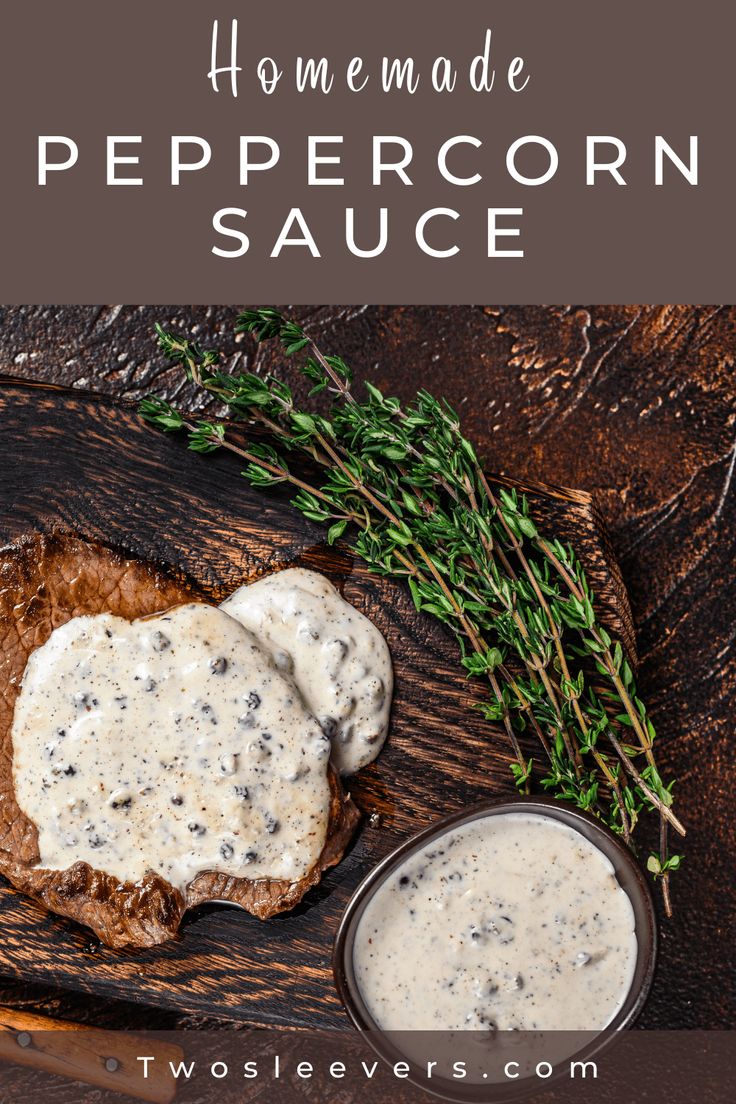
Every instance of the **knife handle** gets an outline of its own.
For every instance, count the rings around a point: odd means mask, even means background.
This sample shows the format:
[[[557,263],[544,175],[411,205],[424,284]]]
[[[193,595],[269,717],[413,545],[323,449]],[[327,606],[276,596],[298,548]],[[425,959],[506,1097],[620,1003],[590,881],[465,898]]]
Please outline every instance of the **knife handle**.
[[[0,1006],[0,1061],[29,1067],[156,1104],[170,1104],[176,1094],[176,1083],[169,1070],[168,1061],[178,1063],[184,1056],[184,1052],[173,1044],[152,1038],[145,1038],[126,1031],[108,1031]],[[148,1064],[148,1077],[143,1079],[143,1064],[135,1059],[144,1055],[156,1056],[156,1061]]]

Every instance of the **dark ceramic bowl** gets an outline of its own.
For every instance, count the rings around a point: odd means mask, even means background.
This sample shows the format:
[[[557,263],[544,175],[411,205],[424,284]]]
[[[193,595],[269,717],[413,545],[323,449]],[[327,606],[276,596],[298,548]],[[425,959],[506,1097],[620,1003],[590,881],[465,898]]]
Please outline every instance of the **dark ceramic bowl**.
[[[434,1084],[428,1082],[402,1051],[396,1037],[380,1030],[364,1003],[355,977],[353,955],[355,933],[365,907],[388,876],[414,852],[449,830],[475,820],[522,810],[551,818],[579,832],[611,861],[619,884],[629,898],[633,908],[638,952],[631,987],[620,1009],[603,1031],[589,1034],[573,1052],[568,1052],[566,1061],[591,1059],[614,1041],[617,1034],[631,1025],[642,1010],[650,990],[655,968],[657,941],[656,921],[650,890],[645,876],[631,853],[618,837],[591,815],[553,799],[517,797],[505,800],[485,802],[466,811],[446,817],[410,838],[381,861],[358,886],[349,903],[337,933],[333,956],[333,968],[336,988],[350,1020],[382,1058],[391,1064],[407,1060],[412,1069],[409,1078],[424,1089],[446,1099],[465,1102],[485,1100],[513,1100],[550,1084],[527,1078],[497,1086],[437,1080]]]

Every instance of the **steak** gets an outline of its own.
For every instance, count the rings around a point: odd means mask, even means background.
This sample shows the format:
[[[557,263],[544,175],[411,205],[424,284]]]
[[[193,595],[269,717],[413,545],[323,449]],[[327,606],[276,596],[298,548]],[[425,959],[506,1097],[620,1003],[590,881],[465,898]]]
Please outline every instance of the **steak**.
[[[105,612],[131,620],[186,602],[207,600],[189,580],[173,577],[150,563],[125,557],[104,545],[64,533],[27,536],[0,551],[0,871],[13,885],[52,911],[90,927],[103,943],[113,948],[153,946],[175,937],[186,910],[209,901],[225,901],[239,905],[262,920],[295,906],[328,868],[339,862],[360,818],[349,796],[344,794],[338,777],[330,766],[331,803],[326,841],[318,862],[296,883],[271,879],[252,880],[207,871],[197,875],[183,893],[153,871],[136,883],[124,882],[81,861],[63,870],[39,869],[38,829],[17,805],[13,782],[12,721],[23,673],[30,654],[47,640],[54,629],[74,617]]]

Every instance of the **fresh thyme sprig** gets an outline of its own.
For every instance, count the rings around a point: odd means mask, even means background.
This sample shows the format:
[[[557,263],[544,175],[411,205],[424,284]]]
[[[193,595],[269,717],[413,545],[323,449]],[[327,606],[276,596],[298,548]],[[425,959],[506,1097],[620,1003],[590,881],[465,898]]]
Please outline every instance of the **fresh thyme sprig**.
[[[258,341],[278,340],[286,357],[305,352],[301,371],[311,385],[310,397],[325,391],[332,403],[327,415],[298,407],[291,386],[276,377],[223,371],[218,354],[156,326],[160,347],[196,384],[229,408],[231,422],[194,420],[162,400],[148,397],[140,406],[142,417],[165,431],[186,430],[193,451],[229,450],[245,461],[243,476],[260,489],[286,483],[297,491],[291,502],[309,519],[328,526],[328,543],[352,533],[352,550],[377,573],[407,581],[416,608],[439,619],[456,637],[467,674],[487,681],[490,697],[479,707],[488,720],[503,725],[515,756],[511,766],[517,787],[528,793],[534,776],[547,791],[599,816],[629,843],[642,810],[656,811],[660,821],[660,852],[651,855],[647,867],[662,885],[666,911],[670,914],[669,873],[679,867],[681,856],[668,854],[667,827],[685,833],[672,808],[672,784],[662,781],[653,753],[655,733],[620,641],[614,641],[599,621],[585,573],[572,548],[540,535],[525,496],[489,481],[472,444],[463,436],[457,413],[424,390],[404,406],[366,381],[366,398],[360,402],[353,392],[351,371],[340,357],[325,355],[298,325],[271,309],[242,312],[236,329],[253,334]],[[290,454],[306,457],[318,477],[307,480],[291,471]],[[541,749],[541,765],[522,753],[525,734],[536,736]],[[246,444],[234,438],[232,420],[261,433]]]

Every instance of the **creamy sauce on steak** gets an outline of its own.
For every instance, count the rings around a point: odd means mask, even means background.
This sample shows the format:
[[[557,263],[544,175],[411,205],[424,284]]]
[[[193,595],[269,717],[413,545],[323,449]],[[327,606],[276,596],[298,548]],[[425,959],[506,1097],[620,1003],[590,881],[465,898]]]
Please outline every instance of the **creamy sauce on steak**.
[[[358,987],[375,1022],[385,1030],[599,1030],[609,1024],[630,991],[637,955],[633,908],[607,857],[574,829],[538,814],[510,813],[480,818],[448,831],[408,857],[375,891],[357,925],[352,958]]]
[[[41,868],[63,869],[80,859],[125,881],[135,881],[152,870],[182,890],[201,871],[214,870],[238,877],[298,880],[315,864],[325,844],[331,795],[327,773],[330,744],[292,682],[241,624],[216,607],[194,602],[153,617],[131,621],[106,614],[78,617],[59,627],[29,658],[15,710],[12,734],[14,786],[18,804],[37,827]]]
[[[257,636],[261,645],[269,650],[279,668],[293,677],[306,703],[332,742],[332,763],[342,774],[353,774],[377,757],[387,735],[393,685],[391,657],[385,639],[373,623],[346,601],[323,575],[296,567],[272,574],[237,590],[221,607]]]

